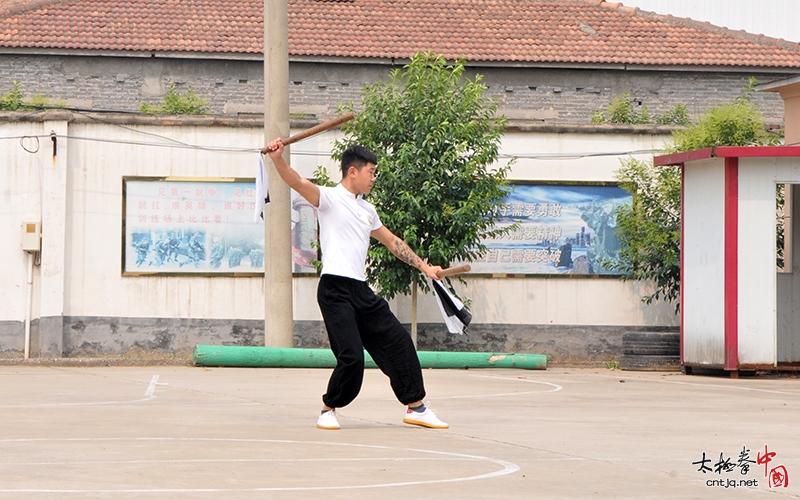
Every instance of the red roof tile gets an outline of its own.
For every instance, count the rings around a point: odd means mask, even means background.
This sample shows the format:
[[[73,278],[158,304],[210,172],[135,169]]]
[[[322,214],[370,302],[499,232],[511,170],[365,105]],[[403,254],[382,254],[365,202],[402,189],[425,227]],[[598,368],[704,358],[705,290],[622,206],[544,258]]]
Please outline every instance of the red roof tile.
[[[289,54],[300,56],[390,58],[406,59],[419,50],[432,50],[451,59],[464,57],[471,61],[507,63],[559,63],[724,66],[800,68],[800,48],[797,44],[648,12],[597,0],[289,0]],[[257,54],[263,51],[263,0],[0,0],[0,47]]]

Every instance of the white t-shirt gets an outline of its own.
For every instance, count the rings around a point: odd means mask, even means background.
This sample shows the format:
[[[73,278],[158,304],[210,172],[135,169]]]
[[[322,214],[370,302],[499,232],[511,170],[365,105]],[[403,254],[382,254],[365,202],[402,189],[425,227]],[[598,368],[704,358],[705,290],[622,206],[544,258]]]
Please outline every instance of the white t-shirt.
[[[365,267],[371,232],[380,228],[382,224],[374,207],[360,195],[354,195],[339,183],[334,187],[320,186],[320,198],[318,210],[320,229],[320,242],[322,254],[322,275],[328,274],[366,281]]]

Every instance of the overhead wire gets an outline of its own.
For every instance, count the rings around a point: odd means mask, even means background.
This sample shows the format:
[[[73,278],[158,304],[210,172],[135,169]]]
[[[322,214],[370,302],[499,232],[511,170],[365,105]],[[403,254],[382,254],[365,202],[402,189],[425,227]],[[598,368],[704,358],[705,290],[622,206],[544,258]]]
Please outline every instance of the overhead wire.
[[[139,111],[113,110],[93,110],[78,108],[43,106],[32,106],[38,110],[28,114],[0,124],[11,123],[21,120],[27,117],[49,109],[59,109],[73,112],[94,121],[113,126],[128,131],[161,139],[167,142],[153,142],[68,135],[63,137],[70,139],[152,147],[171,147],[213,152],[248,153],[261,151],[260,147],[249,148],[225,146],[209,146],[193,144],[181,141],[168,136],[120,124],[101,118],[96,114],[118,114],[141,115]],[[581,159],[596,157],[625,156],[651,154],[658,153],[660,149],[638,149],[640,150],[558,153],[525,152],[515,153],[499,153],[498,158],[504,159],[555,160]],[[326,157],[330,156],[329,152],[298,150],[293,149],[291,155]],[[41,138],[52,137],[48,135],[33,135],[0,137],[0,140],[8,139]]]
[[[260,147],[207,146],[188,143],[162,135],[121,126],[124,129],[165,140],[166,142],[132,140],[73,135],[72,134],[64,135],[56,134],[56,137],[77,140],[139,146],[187,149],[214,152],[249,153],[262,151]],[[653,154],[659,152],[659,149],[636,149],[638,150],[581,152],[563,153],[530,153],[526,152],[514,153],[499,153],[497,158],[508,159],[553,160],[578,159],[597,157],[622,156]],[[0,140],[15,140],[36,139],[53,137],[51,134],[41,134],[37,135],[27,134],[12,136],[0,136]],[[305,156],[329,156],[330,152],[293,149],[291,154]]]
[[[80,111],[76,112],[92,120],[105,124],[117,127],[121,129],[136,133],[159,138],[188,148],[204,150],[205,149],[212,151],[244,151],[251,152],[257,149],[253,148],[236,148],[226,149],[214,147],[207,147],[189,144],[164,135],[146,131],[117,123],[112,122],[108,120],[104,120],[87,112]],[[260,151],[260,147],[256,150]]]
[[[624,156],[650,154],[656,153],[660,151],[659,149],[641,149],[637,150],[600,152],[561,153],[500,153],[497,157],[502,158],[544,160],[556,159],[560,160],[567,159],[579,159],[595,157],[618,156]]]

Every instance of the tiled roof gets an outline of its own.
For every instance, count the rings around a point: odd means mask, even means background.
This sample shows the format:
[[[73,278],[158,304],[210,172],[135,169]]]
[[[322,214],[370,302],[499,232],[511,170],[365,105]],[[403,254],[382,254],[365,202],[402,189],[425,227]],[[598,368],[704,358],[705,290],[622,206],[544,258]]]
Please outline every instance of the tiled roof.
[[[406,59],[419,50],[432,50],[451,59],[464,57],[473,62],[709,66],[800,68],[800,47],[796,44],[688,20],[658,15],[599,0],[289,0],[289,52],[293,56],[387,58]],[[0,47],[132,51],[257,54],[263,51],[263,0],[0,0]]]
[[[252,53],[263,52],[263,2],[259,0],[86,0],[61,1],[33,0],[31,9],[20,13],[16,13],[22,6],[11,7],[9,15],[0,20],[0,46],[71,49],[85,49],[153,51]]]

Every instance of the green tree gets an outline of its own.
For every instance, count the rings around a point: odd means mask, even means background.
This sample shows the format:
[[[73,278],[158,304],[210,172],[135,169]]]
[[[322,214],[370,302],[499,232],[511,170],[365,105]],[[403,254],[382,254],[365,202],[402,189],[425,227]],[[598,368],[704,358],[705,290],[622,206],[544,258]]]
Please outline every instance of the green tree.
[[[656,167],[651,163],[630,158],[622,161],[616,176],[622,187],[632,194],[633,203],[617,208],[618,235],[621,242],[620,260],[608,265],[622,273],[624,280],[653,280],[657,286],[655,292],[642,298],[647,304],[659,298],[674,303],[677,311],[679,307],[680,265],[680,169],[676,167]],[[707,111],[696,124],[674,132],[663,153],[675,153],[716,146],[774,145],[780,143],[780,137],[767,131],[763,117],[752,101],[753,88],[756,82],[752,78],[740,96],[732,102],[718,105]]]
[[[386,80],[364,87],[362,109],[353,120],[343,125],[345,137],[334,145],[334,156],[338,158],[351,143],[360,143],[378,155],[378,179],[370,195],[384,224],[407,243],[417,254],[431,264],[446,267],[456,261],[471,261],[487,250],[480,240],[506,234],[510,228],[497,227],[498,210],[509,190],[505,179],[511,165],[494,166],[498,156],[500,140],[506,124],[505,118],[496,116],[498,103],[484,98],[485,86],[480,75],[473,80],[464,77],[464,60],[449,66],[442,56],[429,52],[414,54],[410,64],[391,72]],[[418,271],[399,260],[384,247],[373,240],[368,256],[368,278],[387,299],[399,294],[412,294],[412,337],[416,329],[415,313],[417,286],[428,291],[428,282]],[[340,111],[355,111],[354,103],[346,103]]]
[[[621,161],[621,167],[615,174],[623,188],[632,194],[632,202],[618,207],[616,212],[617,230],[621,246],[618,260],[608,263],[607,267],[622,272],[622,280],[654,280],[656,285],[655,292],[641,299],[648,304],[661,299],[678,304],[680,280],[680,169],[676,167],[654,167],[652,163],[630,158]]]

